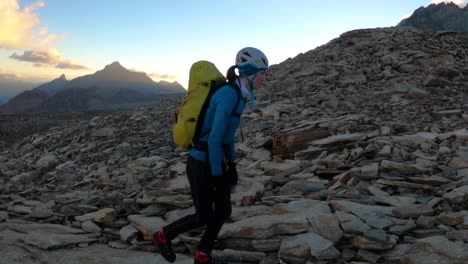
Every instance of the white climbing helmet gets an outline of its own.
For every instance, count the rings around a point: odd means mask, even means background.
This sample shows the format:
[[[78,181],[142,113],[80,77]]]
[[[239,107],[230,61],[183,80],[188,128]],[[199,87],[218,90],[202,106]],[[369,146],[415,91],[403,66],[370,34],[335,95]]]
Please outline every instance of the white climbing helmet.
[[[236,58],[236,65],[239,69],[244,68],[249,68],[253,67],[257,70],[264,70],[268,69],[268,60],[264,53],[258,49],[257,48],[249,47],[245,47],[238,52]]]

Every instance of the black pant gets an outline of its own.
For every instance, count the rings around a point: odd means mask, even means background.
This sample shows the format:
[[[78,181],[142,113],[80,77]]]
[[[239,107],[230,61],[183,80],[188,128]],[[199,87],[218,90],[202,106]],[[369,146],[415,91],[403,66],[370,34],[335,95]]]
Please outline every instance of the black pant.
[[[185,216],[168,225],[163,228],[164,232],[169,240],[173,239],[178,235],[182,233],[201,226],[206,226],[206,229],[198,245],[198,250],[208,254],[212,251],[216,237],[225,221],[231,214],[231,200],[229,183],[225,177],[225,173],[220,177],[211,175],[211,169],[209,164],[204,162],[199,161],[193,158],[189,155],[187,161],[186,173],[189,181],[194,205],[196,210],[195,214]]]

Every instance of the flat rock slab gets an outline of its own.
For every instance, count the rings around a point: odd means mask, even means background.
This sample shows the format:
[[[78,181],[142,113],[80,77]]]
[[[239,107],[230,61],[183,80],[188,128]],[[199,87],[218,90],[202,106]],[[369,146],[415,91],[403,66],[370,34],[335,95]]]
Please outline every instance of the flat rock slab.
[[[308,222],[305,216],[298,214],[285,214],[283,215],[268,215],[256,216],[238,221],[234,223],[225,224],[222,228],[218,237],[221,238],[226,238],[237,237],[262,239],[272,237],[270,236],[285,234],[293,234],[302,233],[308,230]]]
[[[447,257],[433,252],[429,252],[416,247],[414,247],[400,259],[400,263],[403,264],[456,264],[451,259]]]
[[[58,234],[82,234],[87,232],[80,229],[72,228],[67,226],[55,224],[46,224],[30,223],[26,223],[18,221],[9,221],[7,225],[9,229],[13,230],[18,232],[27,234],[41,232],[41,233]]]
[[[429,237],[421,239],[418,239],[413,242],[416,246],[422,249],[430,252],[434,252],[447,257],[454,260],[460,261],[468,259],[468,253],[466,253],[468,249],[468,245],[454,243],[450,241],[444,236],[432,236],[434,237]]]
[[[159,253],[153,252],[140,251],[125,249],[115,249],[103,244],[92,244],[86,248],[66,248],[54,250],[45,250],[38,248],[25,246],[25,248],[14,243],[21,238],[22,234],[9,230],[4,230],[0,235],[4,238],[0,240],[0,263],[17,264],[55,263],[78,264],[113,264],[117,263],[122,264],[149,263],[167,263]],[[181,254],[177,254],[177,259],[173,264],[193,264],[193,257]]]
[[[76,248],[68,250],[62,250],[52,251],[47,258],[51,261],[48,263],[56,263],[79,264],[85,263],[90,264],[113,264],[117,263],[122,264],[149,263],[167,263],[162,256],[157,253],[146,252],[142,251],[126,250],[113,249],[101,244],[96,244],[86,249]],[[178,253],[177,260],[173,264],[193,264],[193,258],[189,256],[184,256]]]
[[[420,216],[429,216],[434,214],[434,210],[429,206],[425,205],[411,205],[413,206],[408,206],[395,208],[391,211],[396,217],[405,219],[408,218],[416,218]]]
[[[334,200],[330,201],[330,205],[336,209],[341,211],[348,212],[352,213],[358,217],[370,226],[377,228],[385,228],[394,225],[392,221],[385,216],[391,215],[392,209],[395,207],[376,206],[360,204],[343,200]]]
[[[55,249],[72,245],[76,245],[80,243],[88,243],[96,241],[99,239],[99,235],[85,234],[52,234],[37,232],[38,233],[33,233],[26,235],[21,239],[24,243],[38,247],[42,249]]]
[[[306,234],[302,234],[292,237],[288,238],[282,241],[281,247],[279,251],[279,256],[282,258],[287,259],[289,258],[307,260],[313,257],[319,260],[325,260],[336,259],[340,257],[340,252],[334,247],[332,242],[324,238],[319,235],[312,233],[308,233]]]

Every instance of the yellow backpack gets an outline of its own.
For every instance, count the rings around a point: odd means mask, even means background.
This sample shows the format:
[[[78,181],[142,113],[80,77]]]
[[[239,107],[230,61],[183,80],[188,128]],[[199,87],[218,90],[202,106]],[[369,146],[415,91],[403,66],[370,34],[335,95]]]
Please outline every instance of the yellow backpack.
[[[206,61],[198,61],[193,64],[190,69],[188,90],[184,98],[177,114],[176,122],[173,126],[173,138],[175,143],[182,148],[187,149],[194,146],[200,134],[206,110],[209,104],[210,99],[214,92],[221,86],[226,83],[226,78],[216,67],[213,63]]]

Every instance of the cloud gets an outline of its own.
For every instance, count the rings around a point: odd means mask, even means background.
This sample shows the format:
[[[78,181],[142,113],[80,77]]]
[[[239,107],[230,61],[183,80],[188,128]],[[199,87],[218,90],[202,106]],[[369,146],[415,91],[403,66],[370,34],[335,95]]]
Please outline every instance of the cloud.
[[[3,84],[7,84],[6,83],[10,84],[14,82],[16,83],[19,82],[30,82],[31,80],[27,77],[20,74],[14,73],[10,71],[3,68],[0,68],[0,93],[2,89],[6,88],[7,87]]]
[[[87,67],[74,63],[69,60],[65,60],[61,55],[56,49],[51,48],[47,50],[34,50],[24,51],[23,54],[13,53],[9,58],[15,59],[21,61],[34,63],[34,66],[39,67],[53,67],[63,69],[87,69]]]
[[[173,81],[178,79],[177,76],[172,75],[168,74],[158,73],[150,73],[149,76],[155,79],[164,80]]]
[[[53,42],[60,38],[58,35],[49,33],[46,27],[41,26],[40,20],[34,11],[45,6],[45,4],[42,0],[21,9],[19,5],[19,0],[0,0],[0,48],[13,50],[22,49],[26,50],[22,54],[14,53],[10,55],[10,59],[15,59],[19,61],[29,62],[38,67],[53,67],[63,69],[71,69],[75,70],[82,69],[87,69],[87,67],[80,65],[69,60],[64,59],[58,51],[52,47]]]
[[[437,4],[445,2],[446,3],[452,2],[456,4],[462,8],[466,6],[468,4],[468,0],[431,0],[433,1],[429,4]]]
[[[70,61],[66,60],[64,61],[55,65],[56,68],[67,69],[79,70],[82,69],[88,69],[87,67],[82,65],[76,64]]]
[[[41,1],[26,7],[22,11],[20,8],[17,0],[0,0],[0,48],[13,49],[18,49],[31,47],[37,40],[38,35],[35,30],[39,26],[40,22],[39,18],[33,13],[37,8],[44,7],[45,3]]]
[[[0,69],[0,80],[18,80],[22,79],[22,76],[18,74],[12,73],[10,73],[1,68]]]

